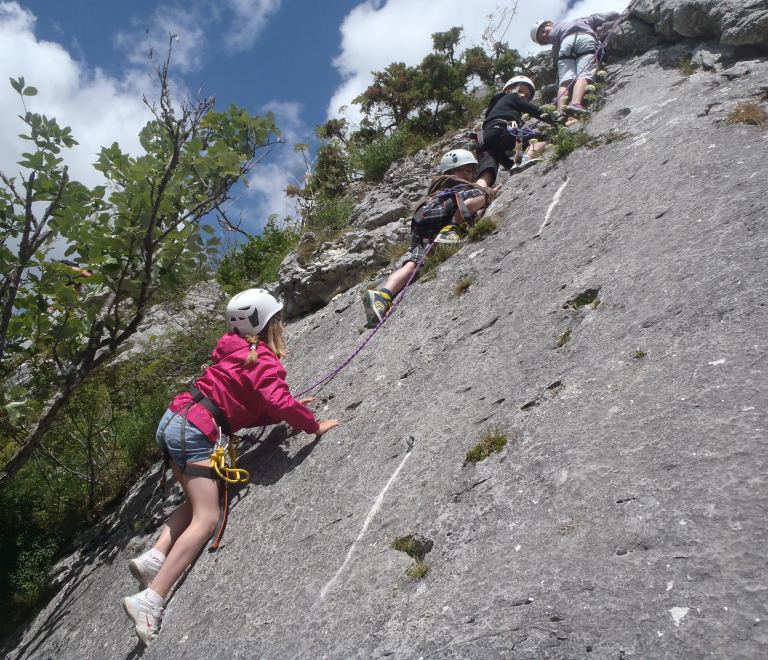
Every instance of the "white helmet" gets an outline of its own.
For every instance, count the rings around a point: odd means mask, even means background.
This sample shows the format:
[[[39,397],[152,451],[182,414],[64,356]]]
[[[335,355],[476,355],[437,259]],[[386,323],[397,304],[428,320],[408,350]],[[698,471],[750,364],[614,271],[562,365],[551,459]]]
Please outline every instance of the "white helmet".
[[[448,152],[441,158],[440,165],[441,174],[460,166],[471,164],[477,165],[477,161],[474,155],[469,151],[461,149],[457,149]]]
[[[261,289],[249,289],[238,294],[231,299],[227,307],[227,315],[232,329],[241,336],[257,334],[264,328],[271,317],[282,309],[283,305],[265,290]]]
[[[535,95],[536,91],[533,81],[529,78],[525,76],[516,76],[505,83],[503,90],[505,90],[514,85],[520,84],[524,84],[530,87],[531,91],[531,99]]]
[[[538,34],[539,28],[543,25],[548,24],[552,24],[552,21],[546,20],[542,20],[535,22],[531,29],[530,36],[532,40],[536,43],[540,45],[548,45],[542,42],[538,40]]]

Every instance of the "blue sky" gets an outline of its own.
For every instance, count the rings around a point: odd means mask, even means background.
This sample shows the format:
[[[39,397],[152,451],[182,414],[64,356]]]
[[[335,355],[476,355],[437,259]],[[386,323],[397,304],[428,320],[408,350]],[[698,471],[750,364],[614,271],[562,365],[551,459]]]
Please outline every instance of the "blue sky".
[[[396,60],[416,65],[431,49],[431,34],[458,25],[465,27],[465,45],[479,42],[488,17],[497,7],[515,5],[509,0],[440,0],[336,0],[327,3],[304,0],[165,0],[121,2],[110,0],[0,0],[0,169],[13,175],[20,150],[19,99],[3,81],[21,75],[41,93],[30,101],[30,110],[56,116],[62,125],[71,125],[80,145],[66,155],[72,175],[87,184],[97,185],[101,176],[90,167],[98,148],[118,140],[122,148],[136,154],[140,149],[136,135],[148,118],[140,96],[154,93],[147,75],[147,29],[158,50],[166,48],[168,30],[181,36],[172,60],[172,78],[194,92],[202,85],[206,95],[215,94],[220,108],[234,103],[258,114],[271,108],[288,144],[277,147],[251,177],[252,185],[239,204],[245,229],[257,233],[271,213],[292,213],[282,192],[300,164],[292,148],[296,143],[311,141],[315,125],[323,122],[368,87],[371,70],[379,70]],[[523,53],[537,49],[527,35],[532,21],[624,8],[625,0],[519,0],[516,17],[505,38]],[[354,106],[347,112],[356,118]]]

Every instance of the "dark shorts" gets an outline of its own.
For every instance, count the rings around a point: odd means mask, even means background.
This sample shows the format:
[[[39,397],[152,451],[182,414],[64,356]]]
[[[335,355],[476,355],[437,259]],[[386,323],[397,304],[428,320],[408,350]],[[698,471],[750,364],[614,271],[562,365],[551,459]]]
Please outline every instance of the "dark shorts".
[[[493,174],[489,186],[494,185],[500,164],[507,169],[514,165],[514,159],[506,154],[515,150],[517,140],[509,132],[505,124],[495,124],[483,130],[483,143],[478,154],[478,165],[477,170],[480,176],[487,170],[491,170]]]

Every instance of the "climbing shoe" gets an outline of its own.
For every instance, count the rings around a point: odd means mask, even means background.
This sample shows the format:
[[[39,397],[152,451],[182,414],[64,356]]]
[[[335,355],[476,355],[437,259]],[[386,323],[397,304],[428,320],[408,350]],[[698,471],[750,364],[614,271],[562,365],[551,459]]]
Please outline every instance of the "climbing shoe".
[[[588,112],[585,106],[581,104],[572,102],[566,106],[564,110],[565,114],[569,117],[578,117],[583,115]]]
[[[460,242],[460,238],[457,229],[457,225],[448,225],[439,232],[434,241],[436,243],[455,244]]]
[[[146,591],[142,591],[136,595],[124,598],[122,602],[123,607],[127,615],[134,625],[136,634],[141,642],[146,646],[155,639],[160,628],[163,612],[163,608],[153,604],[147,598]]]
[[[129,571],[134,578],[139,581],[140,587],[143,590],[149,587],[163,564],[153,557],[149,551],[148,551],[129,562]]]
[[[378,325],[386,315],[392,306],[392,301],[390,296],[383,292],[378,290],[369,290],[364,292],[363,297],[363,303],[365,308],[368,328],[372,328]]]
[[[543,160],[537,156],[535,157],[524,155],[521,162],[513,167],[510,171],[511,173],[516,174],[520,173],[541,162]]]

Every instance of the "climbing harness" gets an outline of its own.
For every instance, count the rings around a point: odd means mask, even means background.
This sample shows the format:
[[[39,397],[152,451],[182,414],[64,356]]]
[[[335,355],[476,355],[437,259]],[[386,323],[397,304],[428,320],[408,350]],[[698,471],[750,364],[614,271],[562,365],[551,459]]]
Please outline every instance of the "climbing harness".
[[[229,484],[246,484],[251,477],[247,470],[237,467],[237,450],[242,440],[238,435],[232,434],[226,417],[218,407],[194,385],[189,391],[194,399],[171,417],[161,436],[164,461],[160,486],[165,490],[167,471],[170,465],[171,456],[167,448],[165,436],[168,426],[176,415],[181,416],[181,463],[180,468],[181,472],[190,476],[208,478],[218,482],[220,516],[208,551],[213,552],[218,549],[226,523],[229,504]],[[186,463],[186,451],[185,434],[188,410],[196,403],[202,405],[215,421],[219,430],[219,437],[210,458],[211,462],[210,467]]]

